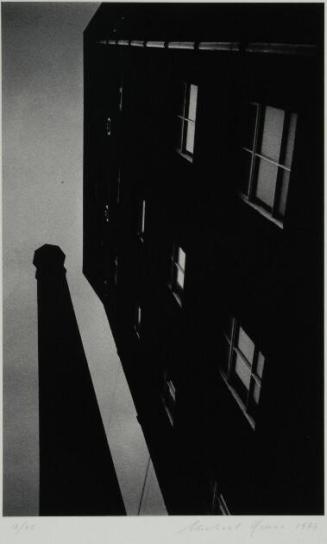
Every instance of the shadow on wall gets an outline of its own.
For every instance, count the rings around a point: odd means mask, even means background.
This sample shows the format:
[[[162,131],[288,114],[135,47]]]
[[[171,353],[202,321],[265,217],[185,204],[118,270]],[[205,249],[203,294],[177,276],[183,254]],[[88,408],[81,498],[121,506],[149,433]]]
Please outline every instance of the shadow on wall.
[[[46,244],[35,251],[33,263],[36,267],[38,310],[39,385],[40,433],[40,515],[124,515],[125,509],[102,422],[68,287],[64,265],[65,255],[58,246]]]

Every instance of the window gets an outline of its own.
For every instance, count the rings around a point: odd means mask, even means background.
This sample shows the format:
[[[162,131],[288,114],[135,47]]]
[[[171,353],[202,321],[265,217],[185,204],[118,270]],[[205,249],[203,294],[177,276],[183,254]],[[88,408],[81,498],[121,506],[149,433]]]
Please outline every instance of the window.
[[[179,305],[182,306],[182,295],[184,288],[185,277],[186,255],[182,247],[174,245],[171,258],[171,280],[170,287]]]
[[[146,204],[145,200],[142,200],[140,206],[138,222],[138,228],[137,233],[138,237],[142,243],[144,241],[145,223],[145,214]]]
[[[288,192],[291,173],[297,121],[297,114],[287,112],[281,109],[252,102],[248,107],[243,137],[243,148],[244,179],[243,194],[246,200],[278,225],[282,226],[286,211]]]
[[[135,310],[135,319],[134,330],[139,340],[141,336],[141,328],[142,314],[142,310],[140,306],[137,306]]]
[[[253,428],[255,428],[255,419],[256,409],[259,403],[261,393],[263,372],[265,361],[265,357],[243,326],[234,318],[230,318],[226,324],[225,329],[224,338],[225,354],[221,366],[221,374],[239,405]]]
[[[176,389],[174,384],[172,380],[169,376],[167,370],[164,374],[162,394],[162,399],[164,406],[166,412],[170,422],[171,426],[174,426],[175,411],[176,399]]]
[[[186,158],[192,162],[194,153],[195,135],[196,116],[197,108],[198,86],[193,84],[188,84],[184,83],[182,90],[182,98],[181,105],[178,116],[178,135],[177,150]]]

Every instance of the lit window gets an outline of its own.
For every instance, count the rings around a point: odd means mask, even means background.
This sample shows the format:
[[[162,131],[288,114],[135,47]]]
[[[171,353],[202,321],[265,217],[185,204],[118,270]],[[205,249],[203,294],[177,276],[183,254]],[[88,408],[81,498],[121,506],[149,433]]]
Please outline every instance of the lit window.
[[[243,326],[237,322],[236,318],[230,318],[226,324],[224,336],[225,354],[221,363],[221,374],[253,428],[255,427],[255,418],[256,408],[259,403],[261,393],[263,372],[265,360],[265,357]]]
[[[182,295],[184,288],[185,277],[186,255],[182,247],[178,246],[174,246],[171,258],[171,281],[170,286],[175,297],[180,306],[182,306]]]
[[[142,314],[142,310],[140,306],[137,306],[135,312],[135,319],[134,330],[139,340],[141,336],[141,328]]]
[[[176,397],[176,389],[171,377],[169,377],[167,372],[164,373],[162,396],[162,400],[171,425],[174,426],[175,413]]]
[[[177,150],[187,158],[192,161],[194,152],[196,117],[197,109],[198,87],[197,85],[183,83],[183,92],[181,108],[178,117],[178,135]]]
[[[144,241],[145,225],[145,216],[146,204],[145,200],[142,200],[139,207],[138,218],[137,236],[142,243]]]
[[[256,103],[251,103],[248,108],[247,117],[244,129],[243,140],[244,180],[243,193],[245,199],[265,215],[281,226],[285,217],[289,185],[291,173],[297,121],[297,114],[287,112],[281,109]]]

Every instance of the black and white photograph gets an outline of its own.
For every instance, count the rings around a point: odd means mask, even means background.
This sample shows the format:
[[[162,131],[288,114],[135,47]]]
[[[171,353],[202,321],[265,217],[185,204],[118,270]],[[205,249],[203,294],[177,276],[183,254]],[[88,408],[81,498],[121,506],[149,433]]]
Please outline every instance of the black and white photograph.
[[[291,524],[293,542],[323,542],[320,525],[324,512],[324,3],[267,3],[1,2],[2,67],[3,444],[2,515],[11,525],[11,537],[26,534],[33,541],[34,522],[47,518],[117,520],[143,516],[143,523],[175,518],[182,542],[194,541],[207,529],[207,543],[218,542],[220,529],[229,527],[229,537],[255,515],[258,524],[250,536],[261,543],[260,526],[280,528],[271,541],[284,542],[283,518]],[[136,542],[131,534],[130,541],[112,537],[108,542]]]

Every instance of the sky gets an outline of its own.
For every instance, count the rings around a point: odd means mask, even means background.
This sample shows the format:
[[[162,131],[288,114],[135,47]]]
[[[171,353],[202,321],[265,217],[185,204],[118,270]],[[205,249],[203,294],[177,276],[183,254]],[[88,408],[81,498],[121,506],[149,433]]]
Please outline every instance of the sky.
[[[38,511],[38,385],[37,362],[37,314],[35,269],[32,263],[35,250],[46,242],[59,245],[66,255],[66,266],[71,276],[82,268],[82,187],[83,87],[82,42],[84,30],[99,4],[33,3],[2,3],[2,60],[3,192],[3,384],[4,425],[3,442],[4,464],[4,513],[32,515]]]

